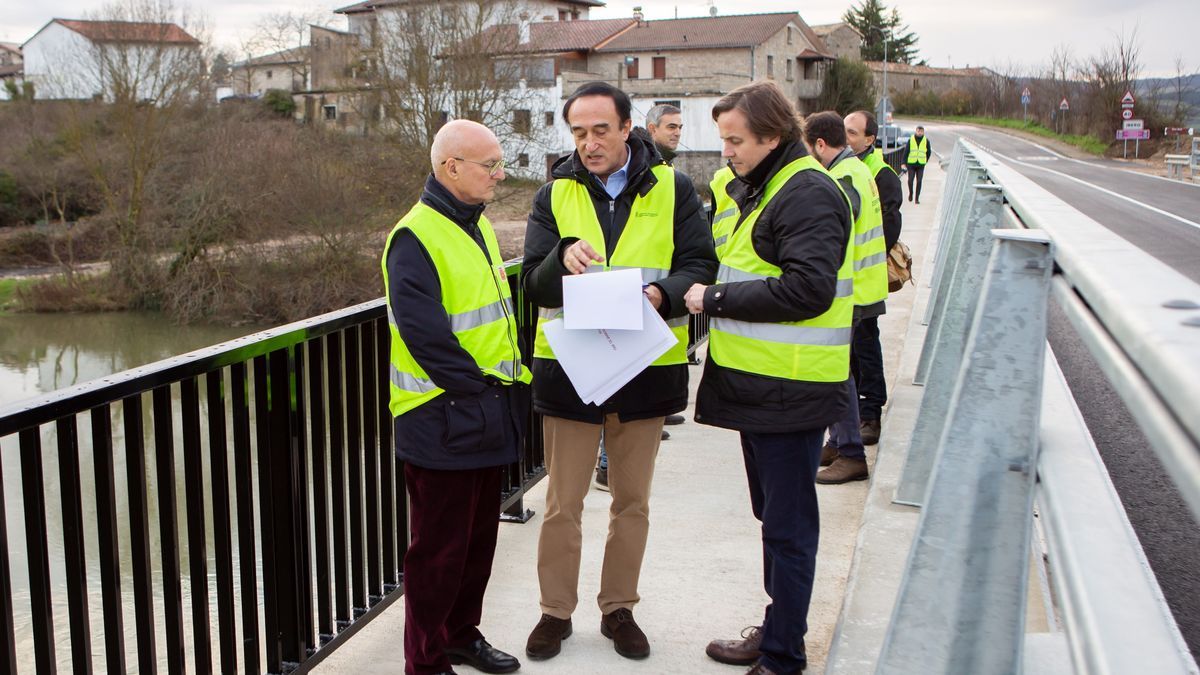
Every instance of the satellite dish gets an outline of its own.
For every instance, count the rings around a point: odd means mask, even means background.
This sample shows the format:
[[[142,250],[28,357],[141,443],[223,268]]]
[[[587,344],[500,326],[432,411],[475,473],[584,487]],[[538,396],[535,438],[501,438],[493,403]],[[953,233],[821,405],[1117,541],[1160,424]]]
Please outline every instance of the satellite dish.
[[[716,17],[718,13],[718,9],[715,5],[711,5],[709,11],[710,16],[715,17]]]

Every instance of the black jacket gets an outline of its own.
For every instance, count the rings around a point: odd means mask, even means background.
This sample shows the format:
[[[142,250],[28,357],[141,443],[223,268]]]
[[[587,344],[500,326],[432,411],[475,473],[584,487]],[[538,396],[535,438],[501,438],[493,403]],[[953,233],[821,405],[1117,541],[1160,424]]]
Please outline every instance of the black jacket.
[[[618,413],[622,421],[651,418],[679,412],[687,406],[687,365],[650,366],[600,406],[583,404],[557,360],[534,358],[533,406],[540,413],[591,423],[600,423],[606,413]],[[688,315],[683,295],[694,283],[710,284],[715,278],[717,263],[710,229],[690,178],[675,171],[674,251],[669,276],[655,283],[664,297],[659,313],[667,319]],[[570,273],[562,263],[562,254],[577,238],[561,238],[551,207],[552,182],[542,186],[535,198],[526,231],[522,284],[527,297],[540,308],[562,307],[562,278]],[[611,256],[618,244],[636,194],[646,194],[657,180],[650,168],[661,161],[652,143],[632,134],[627,142],[631,153],[628,184],[616,200],[611,199],[592,175],[580,164],[577,152],[558,161],[552,168],[552,178],[576,180],[588,187],[605,239],[605,247]]]
[[[414,358],[445,393],[394,419],[395,450],[399,459],[425,468],[458,470],[482,468],[516,462],[525,431],[528,405],[515,389],[526,385],[503,386],[497,379],[485,376],[454,335],[443,302],[438,273],[424,246],[410,230],[401,230],[394,237],[386,254],[390,302],[400,333]],[[450,219],[476,240],[489,264],[500,262],[490,260],[477,223],[484,207],[461,203],[430,175],[420,201]]]
[[[756,255],[782,269],[781,278],[721,284],[707,288],[703,308],[711,316],[757,322],[801,321],[827,312],[835,297],[837,276],[853,228],[846,198],[827,174],[805,170],[792,177],[764,209],[754,226],[752,241]],[[829,383],[803,382],[748,373],[721,366],[708,357],[697,397],[695,421],[741,431],[760,432],[790,432],[824,427],[838,419],[848,404],[847,382]],[[786,164],[807,154],[801,142],[794,142],[778,147],[750,177],[733,179],[725,188],[740,210],[739,224],[760,203],[766,182]]]

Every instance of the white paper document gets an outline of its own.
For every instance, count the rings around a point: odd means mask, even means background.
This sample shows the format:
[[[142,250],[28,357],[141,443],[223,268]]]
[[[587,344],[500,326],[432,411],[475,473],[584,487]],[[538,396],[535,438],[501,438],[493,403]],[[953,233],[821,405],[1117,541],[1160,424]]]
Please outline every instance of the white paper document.
[[[598,329],[639,330],[643,329],[642,297],[642,277],[640,269],[626,269],[614,271],[600,271],[563,277],[563,302],[565,327],[569,330]]]
[[[677,339],[669,326],[643,297],[641,315],[644,328],[640,330],[589,329],[585,330],[570,330],[565,327],[563,319],[555,319],[544,324],[545,335],[557,358],[583,402],[601,405],[660,356],[676,345]]]

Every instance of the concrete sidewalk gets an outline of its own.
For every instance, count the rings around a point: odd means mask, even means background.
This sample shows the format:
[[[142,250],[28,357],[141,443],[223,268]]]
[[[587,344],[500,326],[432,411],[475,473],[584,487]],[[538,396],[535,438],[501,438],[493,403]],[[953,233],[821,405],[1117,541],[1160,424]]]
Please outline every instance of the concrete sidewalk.
[[[527,524],[503,524],[481,629],[495,647],[518,656],[526,673],[737,673],[745,669],[712,662],[703,651],[712,638],[736,638],[744,627],[759,624],[767,597],[763,591],[760,529],[752,515],[737,433],[693,423],[688,409],[688,423],[670,428],[672,438],[662,444],[656,468],[649,540],[640,585],[642,599],[634,614],[651,641],[652,656],[640,662],[621,658],[599,631],[600,614],[595,602],[607,525],[608,493],[593,489],[586,498],[579,606],[574,616],[574,633],[564,644],[561,656],[537,663],[524,656],[525,639],[539,618],[536,547],[544,504],[545,480],[533,488],[524,501],[536,514]],[[810,672],[823,672],[842,605],[869,487],[866,482],[818,487],[822,525],[807,644]],[[403,597],[314,669],[317,674],[403,672]],[[926,169],[922,204],[905,203],[903,240],[913,249],[919,284],[926,270],[924,253],[943,186],[943,172],[935,161]],[[896,373],[918,288],[910,286],[888,298],[888,313],[879,319],[890,386]],[[692,367],[692,402],[702,369]],[[892,428],[890,405],[885,414],[884,435]],[[902,565],[908,547],[892,552]],[[868,461],[875,462],[875,448],[868,448]],[[476,672],[461,665],[458,672]]]

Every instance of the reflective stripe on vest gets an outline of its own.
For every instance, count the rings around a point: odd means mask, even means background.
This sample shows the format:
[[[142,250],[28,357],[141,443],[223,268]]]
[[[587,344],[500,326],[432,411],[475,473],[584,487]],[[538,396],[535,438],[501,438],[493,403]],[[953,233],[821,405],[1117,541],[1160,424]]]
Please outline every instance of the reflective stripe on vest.
[[[588,187],[573,178],[556,178],[551,187],[551,209],[561,238],[574,237],[587,241],[606,262],[595,267],[606,271],[634,268],[641,269],[644,284],[658,281],[669,276],[674,249],[675,181],[674,170],[666,164],[650,167],[657,181],[646,194],[635,196],[630,208],[629,216],[611,255],[606,249],[605,239]],[[654,366],[683,364],[687,362],[688,316],[667,321],[678,342],[650,365]],[[554,359],[554,353],[544,335],[544,323],[561,314],[561,308],[542,308],[539,313],[534,352],[536,358]]]
[[[926,164],[928,159],[928,144],[927,139],[923,136],[918,139],[915,135],[910,137],[909,144],[909,149],[906,164]]]
[[[885,300],[888,293],[887,286],[888,282],[881,203],[877,186],[869,168],[856,157],[850,156],[834,164],[828,171],[836,179],[849,178],[854,190],[858,193],[861,207],[854,223],[854,256],[853,261],[854,283],[854,304],[862,308]]]
[[[792,322],[749,322],[718,317],[711,318],[709,355],[719,366],[762,376],[812,382],[843,382],[849,375],[849,355],[853,308],[854,283],[852,270],[853,240],[848,238],[845,252],[837,273],[837,291],[829,309],[825,313],[808,320]],[[730,234],[728,244],[717,253],[720,260],[717,283],[741,283],[780,278],[782,270],[758,257],[753,246],[753,230],[763,210],[790,179],[802,171],[816,171],[826,174],[836,186],[837,182],[811,155],[790,162],[768,182],[760,202]],[[845,208],[850,212],[848,199]]]
[[[733,229],[736,225],[740,211],[736,203],[727,193],[726,187],[736,177],[730,166],[726,166],[716,171],[710,185],[713,195],[713,201],[712,206],[714,213],[712,221],[712,229],[715,248],[719,248],[726,244]]]
[[[428,206],[418,203],[402,218],[389,235],[382,262],[390,336],[390,393],[389,408],[394,416],[399,416],[439,396],[443,391],[432,380],[413,356],[402,338],[392,307],[387,261],[387,253],[396,234],[403,229],[411,231],[418,239],[433,263],[438,276],[446,319],[459,344],[473,357],[481,372],[509,384],[518,381],[531,382],[531,372],[521,363],[511,294],[493,229],[486,217],[481,217],[478,225],[488,252],[486,256],[476,241],[459,226]]]

